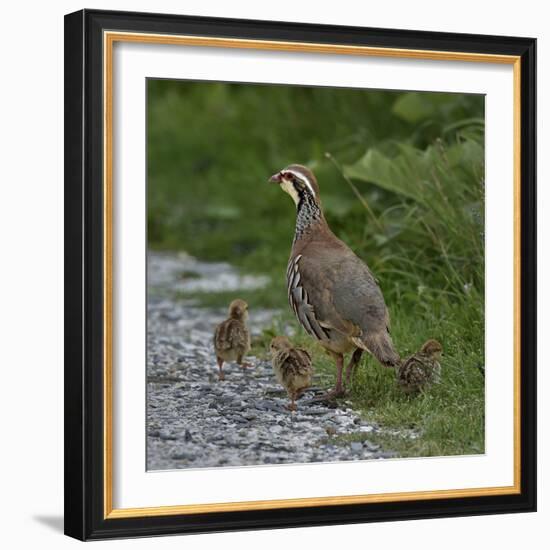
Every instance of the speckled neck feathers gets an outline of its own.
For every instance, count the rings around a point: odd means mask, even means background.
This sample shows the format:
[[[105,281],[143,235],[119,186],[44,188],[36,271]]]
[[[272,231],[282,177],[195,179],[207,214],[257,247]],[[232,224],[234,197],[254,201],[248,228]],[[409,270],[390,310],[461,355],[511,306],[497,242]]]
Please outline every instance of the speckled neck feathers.
[[[320,223],[325,223],[322,211],[319,205],[311,194],[307,192],[302,192],[297,207],[297,211],[294,241],[295,242],[300,239],[306,234],[310,232]]]

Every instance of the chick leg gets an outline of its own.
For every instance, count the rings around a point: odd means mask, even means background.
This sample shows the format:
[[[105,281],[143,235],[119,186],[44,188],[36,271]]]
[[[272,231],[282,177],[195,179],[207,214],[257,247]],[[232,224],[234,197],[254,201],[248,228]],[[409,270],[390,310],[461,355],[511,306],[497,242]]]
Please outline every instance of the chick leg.
[[[363,353],[363,349],[357,348],[354,352],[352,356],[346,369],[345,378],[345,384],[347,388],[350,383],[354,373],[361,358]]]
[[[305,388],[300,388],[300,389],[296,391],[295,395],[295,399],[299,399],[302,395],[304,392],[308,390],[308,387],[303,387]]]
[[[296,393],[294,393],[289,395],[291,402],[287,407],[291,412],[294,411],[296,411],[297,407],[295,401],[297,396]]]
[[[217,362],[219,370],[219,380],[222,381],[225,379],[225,376],[223,371],[223,367],[224,361],[221,357],[218,356],[217,358]]]
[[[252,368],[252,364],[251,364],[247,362],[243,361],[243,356],[239,356],[237,359],[237,363],[243,370],[247,368]]]
[[[337,374],[336,385],[334,389],[324,394],[319,396],[312,399],[311,402],[319,402],[328,401],[334,398],[343,396],[345,392],[343,387],[342,380],[342,376],[344,364],[344,358],[342,354],[334,354],[336,362]]]

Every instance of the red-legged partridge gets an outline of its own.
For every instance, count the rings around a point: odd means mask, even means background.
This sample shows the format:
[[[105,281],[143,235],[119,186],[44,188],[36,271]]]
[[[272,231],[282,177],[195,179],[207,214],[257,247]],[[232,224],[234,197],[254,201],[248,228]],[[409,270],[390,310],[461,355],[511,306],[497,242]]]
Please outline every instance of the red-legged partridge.
[[[343,395],[344,391],[342,378],[345,354],[354,351],[346,371],[346,384],[365,350],[369,352],[383,365],[389,367],[397,366],[400,360],[389,333],[389,316],[382,293],[373,275],[365,263],[344,243],[333,234],[326,221],[322,209],[317,181],[312,172],[304,166],[293,164],[272,176],[269,181],[278,183],[283,190],[291,196],[297,208],[295,234],[287,270],[288,298],[296,317],[307,333],[320,343],[335,360],[337,369],[336,387],[322,398],[326,399]]]
[[[272,339],[270,347],[272,359],[272,364],[277,380],[286,390],[291,401],[288,407],[291,411],[296,410],[295,400],[311,385],[311,380],[313,371],[312,366],[311,357],[307,351],[298,348],[294,348],[288,338],[284,336],[278,336]]]
[[[216,327],[214,337],[214,346],[216,354],[219,371],[219,379],[224,381],[223,363],[227,362],[235,361],[243,368],[252,366],[242,360],[250,349],[250,334],[246,323],[248,316],[248,304],[239,298],[231,302],[228,312],[228,318]]]
[[[439,362],[443,353],[443,349],[440,343],[432,339],[424,343],[420,350],[406,359],[404,361],[397,371],[397,381],[400,388],[407,394],[415,394],[440,381],[441,367]]]

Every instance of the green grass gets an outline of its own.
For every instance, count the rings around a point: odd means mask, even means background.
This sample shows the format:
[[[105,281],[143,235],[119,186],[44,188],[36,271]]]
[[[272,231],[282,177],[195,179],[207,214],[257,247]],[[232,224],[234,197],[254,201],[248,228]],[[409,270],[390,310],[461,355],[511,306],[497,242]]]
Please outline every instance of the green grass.
[[[371,357],[362,360],[349,397],[365,417],[389,429],[413,429],[420,435],[415,440],[383,432],[380,442],[408,457],[479,453],[484,451],[484,380],[479,369],[484,366],[484,108],[482,96],[294,87],[160,81],[148,81],[148,241],[151,248],[184,250],[204,260],[229,261],[244,272],[268,274],[273,283],[266,289],[238,293],[253,308],[280,308],[282,317],[255,344],[254,353],[266,353],[269,338],[291,324],[296,330],[296,342],[312,350],[317,373],[328,387],[334,382],[334,363],[299,329],[288,308],[284,275],[294,228],[294,208],[289,198],[267,180],[270,175],[293,161],[310,165],[318,177],[326,217],[334,232],[366,261],[379,280],[392,318],[392,336],[401,356],[414,352],[428,337],[440,340],[445,348],[441,383],[422,395],[411,399],[398,391],[392,371],[382,368]],[[224,306],[236,296],[232,293],[190,294],[207,306]]]

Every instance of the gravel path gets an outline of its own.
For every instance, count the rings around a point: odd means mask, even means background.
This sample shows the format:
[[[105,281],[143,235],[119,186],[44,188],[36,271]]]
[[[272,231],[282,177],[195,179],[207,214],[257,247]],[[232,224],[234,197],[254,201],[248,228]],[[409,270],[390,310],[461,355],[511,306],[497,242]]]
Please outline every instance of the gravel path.
[[[191,300],[183,300],[175,295],[175,291],[236,291],[245,288],[258,288],[270,282],[264,278],[250,276],[242,277],[228,264],[203,263],[187,255],[150,253],[148,268],[149,296],[148,300],[147,431],[147,465],[149,470],[312,462],[387,458],[395,455],[366,440],[342,443],[342,435],[360,434],[363,439],[380,428],[365,422],[352,410],[341,405],[337,408],[307,402],[316,392],[308,392],[298,402],[298,411],[292,414],[284,407],[288,402],[285,392],[275,381],[270,364],[255,357],[247,357],[253,368],[244,370],[235,365],[225,365],[226,380],[219,383],[212,343],[214,326],[225,318],[226,310],[200,307]],[[251,309],[249,323],[253,336],[269,325],[276,311]]]

